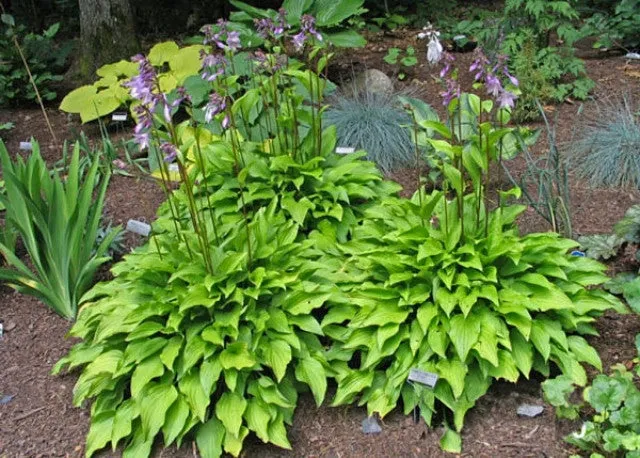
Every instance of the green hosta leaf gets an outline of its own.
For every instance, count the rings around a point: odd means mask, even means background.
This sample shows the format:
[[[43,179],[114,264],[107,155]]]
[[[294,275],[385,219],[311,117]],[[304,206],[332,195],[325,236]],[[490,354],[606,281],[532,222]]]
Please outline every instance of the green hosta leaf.
[[[159,356],[152,356],[145,360],[136,367],[131,378],[131,396],[135,398],[140,393],[147,383],[154,378],[159,377],[164,373],[164,368]]]
[[[568,340],[569,348],[578,361],[587,363],[599,370],[602,371],[602,364],[598,354],[594,348],[590,346],[586,340],[579,336],[570,336],[566,339]]]
[[[142,423],[142,429],[147,440],[151,440],[160,430],[164,424],[167,411],[178,397],[178,393],[174,386],[169,384],[157,384],[149,383],[141,396],[140,403],[140,415]]]
[[[264,442],[269,442],[268,425],[271,419],[271,415],[268,407],[262,400],[255,398],[250,398],[244,413],[244,417],[250,429],[255,432],[258,437]]]
[[[213,417],[199,427],[196,436],[196,441],[200,455],[204,458],[219,458],[222,454],[222,446],[225,433],[225,427],[217,418]]]
[[[269,423],[268,430],[269,438],[270,442],[282,448],[287,449],[291,449],[291,446],[289,442],[287,437],[286,428],[284,424],[284,420],[282,414],[278,414],[278,416]]]
[[[217,402],[215,409],[216,415],[221,421],[228,432],[237,437],[240,433],[240,428],[242,424],[242,418],[247,406],[247,401],[241,396],[232,392],[224,392]]]
[[[321,405],[324,399],[327,387],[327,382],[325,370],[321,363],[313,358],[309,357],[301,360],[296,367],[296,378],[302,382],[306,383],[311,389],[318,407]]]
[[[465,361],[469,350],[477,343],[481,328],[480,323],[475,316],[470,316],[466,318],[461,315],[457,315],[451,318],[450,325],[449,336],[461,361]]]
[[[278,382],[282,380],[286,372],[287,367],[291,360],[291,346],[282,340],[271,340],[262,345],[263,347],[265,362],[271,367]]]
[[[454,453],[459,454],[462,450],[462,440],[460,434],[454,430],[446,428],[445,432],[440,441],[440,445],[443,450],[450,453]]]
[[[466,364],[456,359],[449,360],[441,360],[437,365],[438,374],[450,384],[454,397],[457,398],[461,396],[464,390],[464,382],[468,369]]]
[[[230,434],[228,430],[225,434],[224,443],[224,447],[225,451],[235,457],[239,456],[241,452],[244,440],[250,432],[245,426],[241,427],[240,432],[238,436]]]
[[[120,405],[115,414],[111,436],[111,439],[113,446],[114,451],[120,440],[130,435],[132,431],[132,422],[139,414],[138,407],[133,399],[126,400]]]
[[[201,383],[198,371],[194,369],[192,372],[184,376],[179,380],[178,384],[180,392],[184,395],[186,400],[190,407],[192,412],[202,421],[204,421],[206,416],[206,410],[210,402],[210,396],[205,392]]]
[[[71,91],[64,97],[60,105],[60,110],[70,113],[79,113],[85,109],[88,100],[92,100],[95,96],[97,92],[97,88],[92,85],[85,85]]]
[[[533,364],[533,351],[532,344],[524,339],[524,337],[517,330],[513,329],[510,334],[510,338],[512,347],[512,355],[516,366],[524,376],[528,378]]]
[[[338,381],[338,388],[332,404],[334,406],[341,405],[350,402],[356,394],[361,392],[366,388],[370,387],[373,382],[374,375],[373,371],[353,371],[341,380]]]
[[[103,449],[111,439],[111,435],[114,419],[114,411],[108,411],[106,412],[102,412],[96,415],[92,416],[90,429],[86,441],[85,457],[90,457],[98,450]]]
[[[246,344],[239,341],[228,346],[220,355],[220,361],[223,368],[226,369],[234,368],[239,370],[251,367],[255,365],[256,361],[252,354],[248,350]]]
[[[167,63],[178,53],[179,49],[178,45],[173,41],[167,41],[156,44],[152,47],[147,57],[150,63],[155,66],[160,66],[163,64]]]
[[[164,437],[166,445],[173,443],[182,431],[189,416],[189,406],[182,396],[179,396],[167,412],[162,430]]]

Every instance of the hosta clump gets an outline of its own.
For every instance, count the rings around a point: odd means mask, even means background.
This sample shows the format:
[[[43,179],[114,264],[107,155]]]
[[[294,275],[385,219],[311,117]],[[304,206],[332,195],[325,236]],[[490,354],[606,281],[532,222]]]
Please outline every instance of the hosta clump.
[[[332,310],[322,322],[325,333],[337,341],[332,351],[341,362],[336,363],[338,387],[333,404],[345,404],[359,400],[369,411],[384,415],[394,408],[402,396],[405,413],[417,406],[428,424],[442,404],[452,412],[456,430],[462,429],[465,414],[488,389],[495,378],[515,382],[522,376],[529,377],[533,370],[548,376],[552,362],[578,385],[586,384],[586,375],[581,362],[600,368],[599,356],[580,334],[596,334],[592,322],[606,309],[623,307],[614,297],[601,290],[587,287],[605,282],[604,267],[592,259],[571,256],[566,253],[577,244],[552,233],[532,234],[520,238],[514,221],[524,207],[501,207],[487,214],[484,205],[476,206],[475,195],[464,196],[464,220],[458,219],[458,202],[446,200],[440,191],[427,196],[415,196],[412,202],[389,199],[381,205],[367,211],[368,218],[354,233],[355,242],[342,248],[351,258],[346,267],[353,283],[342,280],[342,287],[349,292],[348,305]],[[433,390],[410,385],[406,379],[412,367],[438,374],[439,379]]]
[[[87,440],[87,457],[108,444],[125,447],[124,456],[148,456],[155,438],[162,433],[165,445],[182,442],[186,435],[194,436],[203,457],[219,456],[222,449],[236,456],[240,453],[243,441],[250,431],[264,441],[288,448],[285,423],[290,423],[297,399],[297,380],[309,385],[319,405],[326,391],[325,361],[319,337],[323,331],[311,313],[331,297],[333,286],[324,285],[315,273],[317,269],[305,256],[311,242],[297,243],[298,226],[277,211],[277,199],[258,212],[250,226],[253,239],[250,266],[246,250],[246,233],[240,219],[218,227],[225,242],[213,250],[214,275],[208,275],[200,253],[192,245],[193,260],[185,255],[187,248],[167,235],[157,236],[157,245],[151,244],[125,258],[113,268],[114,281],[96,286],[87,297],[71,335],[83,339],[54,369],[83,367],[74,392],[75,405],[94,398],[91,410],[91,427]]]
[[[244,207],[249,219],[259,209],[278,196],[281,209],[287,216],[300,225],[300,234],[307,234],[316,229],[324,233],[329,232],[337,237],[337,241],[345,242],[356,223],[362,219],[365,211],[379,199],[396,194],[401,187],[394,182],[385,181],[373,163],[362,160],[363,153],[344,155],[332,154],[336,144],[335,129],[329,127],[323,134],[324,154],[305,161],[296,160],[287,155],[273,156],[256,143],[243,143],[243,156],[245,165],[237,174],[235,169],[234,154],[228,142],[216,141],[203,147],[203,153],[207,155],[206,172],[195,177],[199,184],[194,190],[198,208],[213,207],[217,214],[233,217]],[[178,194],[181,198],[177,199],[180,219],[187,225],[190,220],[186,196],[181,189]],[[171,221],[167,218],[161,223],[166,231],[171,231]],[[170,207],[165,204],[160,210],[161,214],[170,216]]]

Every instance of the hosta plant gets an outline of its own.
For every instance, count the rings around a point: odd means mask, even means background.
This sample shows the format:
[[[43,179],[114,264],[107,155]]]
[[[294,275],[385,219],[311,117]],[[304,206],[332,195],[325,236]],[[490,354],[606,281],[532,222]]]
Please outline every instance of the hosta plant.
[[[86,453],[88,457],[109,443],[125,447],[124,456],[148,456],[156,436],[162,435],[165,445],[181,444],[186,436],[194,437],[202,457],[220,456],[223,450],[238,457],[247,434],[252,432],[265,442],[289,448],[285,425],[291,422],[297,399],[298,381],[309,386],[319,405],[324,398],[327,384],[325,373],[326,363],[320,338],[322,331],[313,314],[332,294],[333,287],[316,275],[317,265],[305,255],[311,244],[307,241],[297,242],[299,226],[278,210],[278,199],[274,198],[271,204],[257,212],[250,226],[251,251],[247,252],[246,232],[240,215],[226,215],[219,220],[218,236],[225,241],[213,249],[215,271],[210,275],[203,260],[206,255],[177,241],[169,234],[156,236],[157,247],[151,244],[126,257],[113,268],[114,281],[96,286],[85,298],[85,304],[70,334],[83,339],[55,368],[83,366],[83,370],[74,391],[75,405],[94,397]],[[187,249],[192,250],[193,258],[184,255]]]
[[[622,312],[624,308],[612,295],[591,287],[606,282],[605,267],[593,260],[566,254],[577,244],[552,233],[533,234],[520,237],[514,222],[524,207],[502,207],[488,213],[482,204],[478,223],[475,212],[475,196],[464,197],[464,222],[458,215],[457,200],[448,201],[440,191],[422,198],[422,205],[416,195],[411,202],[391,200],[366,211],[368,217],[354,233],[354,242],[341,248],[348,256],[347,275],[340,286],[349,292],[348,304],[329,313],[321,323],[326,334],[336,341],[334,351],[343,363],[336,364],[338,387],[333,404],[346,404],[356,401],[367,406],[369,413],[387,414],[402,400],[406,413],[417,407],[428,424],[443,406],[452,413],[455,430],[461,430],[466,413],[497,378],[513,382],[537,372],[547,376],[554,365],[577,385],[584,386],[587,379],[582,363],[602,368],[596,352],[581,335],[596,333],[593,323],[606,309],[614,308]],[[439,379],[433,390],[407,383],[407,377],[412,367],[437,374]]]
[[[0,280],[18,291],[37,297],[63,317],[70,319],[75,317],[80,298],[92,285],[93,277],[97,269],[110,258],[106,255],[107,249],[120,230],[115,229],[105,236],[97,248],[95,242],[110,174],[102,175],[99,171],[99,161],[94,161],[86,172],[80,172],[79,148],[76,143],[64,181],[57,171],[50,171],[40,154],[38,144],[34,141],[31,156],[25,161],[21,158],[11,159],[4,145],[0,141],[0,156],[5,184],[5,193],[0,195],[0,200],[5,208],[5,228],[11,232],[5,232],[5,242],[0,244],[0,252],[9,266],[0,270]],[[29,258],[29,262],[21,260],[14,252],[16,237],[21,239]]]

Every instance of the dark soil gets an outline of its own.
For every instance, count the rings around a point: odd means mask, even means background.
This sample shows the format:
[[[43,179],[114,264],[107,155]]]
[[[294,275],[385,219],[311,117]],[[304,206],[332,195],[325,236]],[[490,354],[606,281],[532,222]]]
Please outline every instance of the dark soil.
[[[0,458],[65,456],[70,457],[83,456],[85,435],[88,429],[88,407],[72,407],[72,389],[78,375],[49,376],[50,369],[74,343],[64,336],[71,325],[36,300],[0,286],[0,321],[4,326],[4,335],[0,340],[0,395],[14,396],[7,404],[0,404]],[[249,437],[242,455],[249,457],[426,457],[446,455],[439,449],[440,428],[430,429],[397,411],[382,420],[382,434],[370,436],[361,433],[361,423],[366,415],[365,409],[357,407],[316,408],[311,396],[303,395],[289,435],[293,450],[287,452]],[[535,419],[517,417],[516,410],[521,403],[543,404],[539,380],[524,381],[516,385],[497,382],[468,415],[463,435],[463,455],[478,457],[559,457],[573,453],[561,438],[580,425],[556,420],[552,409],[546,405],[543,414]],[[640,202],[639,190],[591,189],[571,176],[572,217],[575,235],[608,232],[629,206]],[[0,110],[0,122],[13,121],[17,127],[2,136],[10,151],[17,152],[20,141],[26,141],[32,136],[39,139],[45,159],[53,163],[61,157],[60,145],[63,139],[73,140],[81,130],[79,123],[50,107],[48,113],[59,141],[52,141],[39,109]],[[164,194],[154,182],[148,179],[115,175],[111,180],[105,211],[115,224],[125,224],[129,218],[151,221]],[[635,335],[640,332],[640,320],[636,315],[621,316],[609,313],[598,321],[600,336],[590,340],[601,356],[605,369],[617,363],[630,361],[635,355]],[[640,64],[627,62],[618,56],[587,59],[588,74],[597,82],[594,99],[630,94],[640,101]],[[344,68],[379,68],[391,76],[394,70],[382,61],[386,47],[400,43],[405,46],[414,40],[414,32],[373,42],[365,49],[340,58]],[[433,106],[440,106],[439,87],[433,78],[439,70],[422,63],[415,68],[408,84]],[[549,113],[559,111],[557,136],[560,143],[571,141],[580,103],[567,103],[549,108]],[[549,230],[549,225],[530,208],[520,220],[521,231],[528,232]],[[402,169],[391,176],[405,186],[404,195],[415,191],[416,172]],[[158,450],[156,455],[164,457],[196,457],[192,443],[185,443],[181,449]],[[507,165],[517,177],[526,167],[522,158],[516,158]],[[637,268],[627,257],[612,264],[612,271]],[[470,54],[457,55],[460,68],[467,68],[472,58]],[[533,153],[544,154],[547,142],[542,136]],[[133,235],[127,235],[127,246],[131,247],[144,242]],[[87,134],[92,138],[99,138],[99,131],[93,126]],[[594,110],[594,101],[587,101],[582,110]],[[425,43],[411,43],[421,50]]]

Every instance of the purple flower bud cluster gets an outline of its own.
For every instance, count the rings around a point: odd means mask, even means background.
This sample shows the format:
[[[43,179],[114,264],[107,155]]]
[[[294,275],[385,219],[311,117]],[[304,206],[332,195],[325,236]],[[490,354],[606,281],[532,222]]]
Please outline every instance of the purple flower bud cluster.
[[[279,11],[275,21],[270,18],[254,19],[254,24],[259,35],[264,39],[270,39],[274,38],[276,39],[283,35],[285,31],[291,27],[287,22],[286,17],[286,12],[282,7]]]
[[[228,28],[228,22],[221,19],[217,22],[215,30],[211,25],[204,26],[201,30],[205,35],[204,44],[207,45],[211,44],[222,50],[236,51],[241,48],[240,36],[239,32],[230,30]]]
[[[226,108],[226,99],[218,93],[214,92],[209,95],[209,102],[205,106],[204,111],[205,115],[204,116],[207,123],[211,122],[214,117],[219,114],[225,112]],[[223,129],[227,129],[230,123],[229,116],[225,115],[224,119],[222,121],[222,125]]]
[[[169,142],[161,142],[160,149],[164,155],[164,161],[168,163],[172,163],[177,159],[179,151],[177,147],[173,143]]]
[[[448,106],[454,98],[460,97],[461,93],[460,85],[457,80],[457,76],[454,71],[454,66],[455,58],[451,53],[445,52],[442,55],[444,62],[444,66],[440,72],[440,76],[444,81],[447,89],[440,94],[443,99],[443,105]]]
[[[292,42],[297,52],[301,51],[304,47],[305,43],[308,39],[312,37],[319,41],[323,41],[322,35],[316,30],[315,25],[315,19],[312,15],[304,14],[301,19],[301,27],[300,32],[292,37]]]
[[[202,70],[201,77],[210,82],[215,81],[219,77],[224,74],[227,61],[225,57],[218,54],[210,54],[203,50],[201,50],[200,55],[202,62]]]
[[[268,73],[273,74],[279,70],[286,66],[287,59],[285,55],[279,54],[267,54],[260,50],[256,50],[252,55],[252,59],[257,65],[258,69],[265,69]]]
[[[518,87],[519,83],[517,79],[509,73],[507,64],[508,56],[504,55],[498,55],[496,64],[491,63],[482,50],[479,48],[475,51],[476,57],[469,69],[470,72],[475,72],[474,81],[483,81],[488,94],[492,96],[498,103],[501,108],[509,107],[513,108],[517,97],[513,92],[505,88],[500,77],[506,77],[513,87]]]
[[[173,110],[177,109],[183,101],[189,98],[184,88],[178,88],[178,97],[170,103],[165,93],[160,92],[156,71],[146,57],[142,55],[136,55],[131,59],[138,64],[138,73],[122,85],[128,88],[133,99],[140,103],[133,108],[138,122],[134,129],[134,141],[142,151],[150,146],[151,134],[154,119],[153,115],[159,105],[162,109],[164,120],[168,125],[172,120]],[[177,149],[172,150],[161,146],[162,151],[168,150],[167,156],[171,161],[175,159]]]

